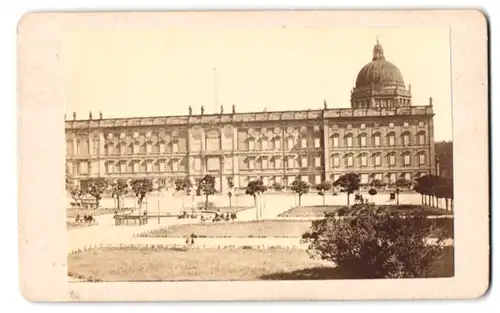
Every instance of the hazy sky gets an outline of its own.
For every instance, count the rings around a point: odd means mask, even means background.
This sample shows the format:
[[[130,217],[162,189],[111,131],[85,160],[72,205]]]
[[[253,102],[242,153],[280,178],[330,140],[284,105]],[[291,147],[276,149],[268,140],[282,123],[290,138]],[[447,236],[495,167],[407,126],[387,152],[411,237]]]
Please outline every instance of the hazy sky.
[[[426,105],[432,95],[435,112],[435,140],[452,140],[449,32],[447,28],[406,28],[380,29],[326,28],[214,29],[113,29],[74,30],[67,33],[64,42],[65,96],[68,119],[75,111],[78,119],[87,118],[90,110],[96,118],[101,109],[105,118],[117,117],[186,115],[190,104],[193,108],[193,113],[198,114],[203,104],[207,113],[215,113],[214,68],[217,74],[217,111],[222,103],[226,112],[230,112],[232,104],[236,105],[237,112],[287,110],[320,109],[325,98],[329,107],[350,107],[350,93],[360,69],[371,61],[373,48],[377,37],[383,46],[386,59],[400,67],[406,85],[412,84],[413,105]]]

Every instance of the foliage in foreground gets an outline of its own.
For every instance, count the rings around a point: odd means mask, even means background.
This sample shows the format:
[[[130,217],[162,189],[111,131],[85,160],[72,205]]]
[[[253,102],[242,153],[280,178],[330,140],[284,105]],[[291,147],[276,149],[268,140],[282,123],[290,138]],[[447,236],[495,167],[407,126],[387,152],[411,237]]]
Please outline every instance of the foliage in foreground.
[[[438,233],[436,242],[432,244],[428,243],[427,239],[435,229],[436,220],[432,220],[423,216],[386,212],[388,211],[370,204],[353,205],[350,209],[342,211],[342,216],[329,215],[325,219],[313,221],[310,230],[303,234],[303,241],[309,244],[308,251],[312,257],[330,261],[337,265],[348,269],[363,278],[415,278],[430,277],[432,273],[432,265],[444,253],[444,241],[450,234]]]

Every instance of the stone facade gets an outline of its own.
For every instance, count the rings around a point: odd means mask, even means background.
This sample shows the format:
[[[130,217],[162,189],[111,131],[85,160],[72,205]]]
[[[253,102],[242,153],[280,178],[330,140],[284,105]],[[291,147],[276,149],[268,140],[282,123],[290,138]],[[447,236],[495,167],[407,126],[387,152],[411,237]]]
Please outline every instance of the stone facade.
[[[303,111],[236,113],[234,105],[231,113],[205,115],[202,107],[200,114],[193,114],[190,107],[188,115],[180,116],[108,119],[95,119],[81,120],[65,121],[68,172],[83,186],[89,178],[100,177],[119,179],[151,178],[156,186],[172,187],[176,178],[190,177],[193,181],[207,174],[216,177],[218,191],[225,191],[228,177],[232,177],[236,187],[244,188],[248,182],[259,177],[269,186],[277,183],[284,187],[289,186],[297,176],[313,185],[325,180],[334,181],[342,174],[352,172],[360,174],[362,183],[367,184],[374,179],[379,179],[389,184],[401,177],[412,180],[422,175],[435,172],[435,158],[432,98],[427,106],[413,106],[411,102],[411,90],[405,86],[401,72],[395,65],[385,60],[382,46],[377,42],[374,48],[372,61],[362,68],[358,75],[355,88],[351,91],[351,108],[328,109],[325,101],[323,109]]]
[[[269,186],[276,182],[286,187],[298,176],[312,184],[327,180],[333,181],[341,174],[349,172],[360,173],[362,182],[368,183],[373,179],[381,179],[389,183],[400,177],[411,179],[434,171],[433,113],[431,106],[375,109],[328,109],[299,112],[269,112],[146,118],[83,120],[66,121],[66,146],[68,171],[79,182],[94,177],[114,179],[152,178],[156,186],[172,186],[175,179],[188,176],[194,180],[208,173],[216,177],[218,190],[225,190],[228,177],[233,177],[236,187],[245,187],[248,182],[259,177]]]

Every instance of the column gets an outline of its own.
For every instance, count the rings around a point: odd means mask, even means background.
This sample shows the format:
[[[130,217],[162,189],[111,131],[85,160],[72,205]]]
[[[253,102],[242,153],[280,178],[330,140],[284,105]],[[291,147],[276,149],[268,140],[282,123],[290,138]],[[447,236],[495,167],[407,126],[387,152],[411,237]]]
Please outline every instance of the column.
[[[187,136],[186,145],[186,149],[188,161],[187,168],[188,177],[190,177],[191,179],[192,173],[192,167],[194,162],[193,159],[193,155],[192,157],[191,152],[192,146],[191,148],[192,138],[192,129],[191,125],[188,125]]]
[[[330,133],[329,128],[328,121],[324,120],[323,123],[323,154],[323,172],[324,178],[323,178],[325,181],[330,179],[330,174],[331,169],[330,162],[330,158],[329,143]]]
[[[232,145],[231,162],[233,162],[233,168],[232,166],[233,175],[234,187],[239,188],[240,179],[239,172],[239,157],[240,157],[238,153],[238,131],[237,127],[233,126],[231,127],[233,128]]]
[[[104,176],[105,172],[105,160],[103,154],[100,153],[103,151],[104,151],[105,140],[104,135],[104,131],[100,131],[99,134],[99,143],[98,158],[99,167],[98,176],[100,177]]]
[[[436,174],[436,157],[434,139],[434,132],[433,117],[431,116],[428,123],[428,128],[427,137],[426,139],[428,143],[429,147],[428,152],[429,150],[429,169],[431,174]]]

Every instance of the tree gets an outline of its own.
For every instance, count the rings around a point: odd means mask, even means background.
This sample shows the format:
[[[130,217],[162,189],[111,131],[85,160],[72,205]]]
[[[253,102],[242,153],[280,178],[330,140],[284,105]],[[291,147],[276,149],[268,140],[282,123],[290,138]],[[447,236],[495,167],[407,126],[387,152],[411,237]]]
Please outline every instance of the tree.
[[[189,195],[193,186],[193,185],[189,177],[187,175],[185,178],[181,179],[182,178],[177,178],[174,183],[175,185],[175,190],[178,191],[182,191]]]
[[[208,209],[208,198],[210,195],[214,195],[217,191],[215,188],[215,179],[213,176],[209,175],[205,175],[202,179],[199,180],[198,187],[198,193],[201,194],[205,195],[206,198],[205,203],[205,209]]]
[[[88,193],[96,199],[96,208],[100,207],[99,206],[100,201],[103,197],[101,196],[109,185],[109,182],[105,179],[100,177],[98,178],[93,178],[89,179],[88,184]]]
[[[262,179],[258,178],[260,179],[250,181],[247,185],[245,193],[254,197],[254,204],[257,205],[256,200],[256,196],[260,195],[267,191],[267,188],[263,183]]]
[[[309,187],[310,187],[308,183],[301,180],[299,179],[301,178],[297,177],[292,184],[291,189],[293,191],[298,194],[299,198],[299,208],[301,205],[301,199],[302,195],[307,193],[309,191]]]
[[[151,180],[149,179],[133,179],[130,184],[133,191],[138,199],[139,208],[141,208],[144,199],[147,195],[149,192],[153,191],[153,184]]]
[[[234,185],[234,178],[232,176],[228,176],[230,177],[227,177],[227,182],[228,190],[227,194],[229,198],[229,206],[232,207],[232,198],[234,190],[233,191]]]
[[[350,206],[350,194],[354,193],[355,191],[359,190],[360,184],[360,179],[358,174],[352,173],[348,173],[344,175],[342,175],[335,181],[333,185],[336,186],[340,186],[341,190],[339,191],[346,193],[347,195],[347,206]]]
[[[111,184],[112,190],[111,196],[117,200],[117,208],[119,209],[121,208],[120,204],[120,200],[127,192],[128,187],[129,187],[127,182],[123,179],[118,179],[117,181]]]
[[[266,187],[263,182],[261,177],[259,179],[251,181],[247,184],[247,187],[245,192],[247,195],[251,195],[254,199],[254,204],[256,207],[256,212],[257,218],[261,217],[262,215],[262,210],[259,203],[258,203],[257,199],[259,196],[259,200],[262,194],[267,191],[267,187]]]
[[[404,178],[398,178],[400,179],[396,180],[396,189],[397,205],[399,205],[399,198],[400,188],[406,188],[411,186],[411,181],[408,180]]]
[[[69,172],[68,167],[66,167],[65,180],[65,188],[68,193],[72,198],[74,202],[77,206],[81,205],[80,201],[82,196],[83,196],[83,192],[73,183],[73,178],[71,174]]]
[[[376,189],[372,187],[373,188],[370,188],[368,192],[371,196],[372,198],[372,203],[373,201],[373,197],[377,194],[377,190]]]
[[[321,195],[323,198],[323,206],[326,206],[326,202],[325,195],[327,191],[331,189],[332,185],[329,181],[323,181],[322,183],[317,185],[316,188],[317,192],[318,190],[318,195]]]
[[[449,237],[445,229],[441,229],[437,235],[438,239],[435,243],[429,244],[427,240],[437,225],[437,220],[428,219],[427,217],[409,214],[404,215],[392,212],[383,207],[378,207],[372,204],[358,204],[344,211],[344,216],[340,218],[328,214],[324,219],[313,221],[311,227],[302,237],[303,242],[309,244],[308,251],[312,257],[330,261],[349,273],[359,275],[355,278],[371,279],[376,278],[422,278],[434,276],[433,267],[434,263],[444,252],[444,240]]]

